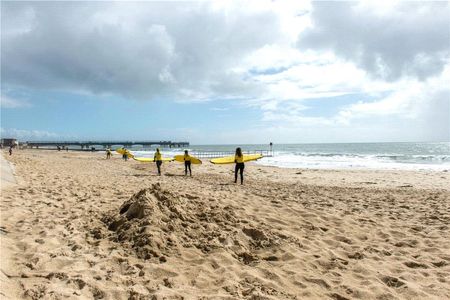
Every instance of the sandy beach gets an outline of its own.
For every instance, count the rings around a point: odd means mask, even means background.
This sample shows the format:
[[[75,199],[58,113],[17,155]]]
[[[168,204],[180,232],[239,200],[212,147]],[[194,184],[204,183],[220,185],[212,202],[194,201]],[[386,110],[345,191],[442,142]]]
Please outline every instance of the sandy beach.
[[[123,162],[117,153],[108,161],[102,153],[64,152],[40,150],[18,150],[12,156],[2,155],[13,164],[17,183],[2,185],[1,204],[1,291],[5,299],[307,299],[450,299],[450,172],[413,171],[323,170],[282,169],[246,163],[244,186],[233,184],[233,165],[213,165],[207,162],[200,166],[193,165],[193,177],[185,177],[182,164],[173,162],[163,164],[163,176],[156,176],[156,165],[133,161]],[[2,163],[2,180],[5,175]]]

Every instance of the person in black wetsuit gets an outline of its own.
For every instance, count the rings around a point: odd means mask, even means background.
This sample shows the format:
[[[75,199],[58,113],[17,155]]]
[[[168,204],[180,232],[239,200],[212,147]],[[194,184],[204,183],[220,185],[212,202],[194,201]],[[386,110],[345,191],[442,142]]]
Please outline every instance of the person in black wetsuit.
[[[128,159],[128,151],[124,146],[123,149],[124,150],[122,155],[122,159],[125,161],[129,160]]]
[[[244,157],[242,153],[242,151],[240,147],[239,146],[236,150],[235,157],[235,164],[236,162],[235,169],[235,181],[233,182],[237,183],[238,172],[238,170],[240,174],[241,184],[243,184],[243,174],[245,166],[244,163]]]
[[[187,176],[188,168],[189,170],[190,176],[192,176],[191,165],[191,158],[189,154],[188,155],[188,150],[185,150],[184,152],[184,156],[185,172],[185,176]]]
[[[157,148],[155,153],[154,156],[154,160],[156,163],[157,168],[158,172],[158,175],[161,176],[161,170],[162,160],[162,156],[160,152],[159,148]]]

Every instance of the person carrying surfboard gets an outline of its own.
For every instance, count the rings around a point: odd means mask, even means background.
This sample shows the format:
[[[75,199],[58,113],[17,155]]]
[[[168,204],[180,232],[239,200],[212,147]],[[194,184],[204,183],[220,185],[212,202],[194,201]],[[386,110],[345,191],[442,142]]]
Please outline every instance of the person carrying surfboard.
[[[158,171],[158,175],[161,176],[161,170],[162,160],[162,156],[160,152],[159,148],[157,148],[154,156],[154,160],[156,163],[156,164]]]
[[[126,148],[124,146],[123,150],[122,159],[125,161],[129,160],[128,159],[128,155],[127,151],[128,152]]]
[[[243,174],[245,166],[244,163],[244,157],[242,153],[242,151],[240,147],[239,146],[236,150],[235,157],[235,164],[236,162],[235,169],[235,179],[234,183],[237,183],[238,172],[239,170],[240,176],[241,184],[243,184]]]
[[[185,150],[184,153],[184,158],[183,156],[185,168],[185,176],[187,176],[187,172],[189,168],[190,177],[191,175],[192,177],[191,164],[191,157],[188,153],[188,150]]]

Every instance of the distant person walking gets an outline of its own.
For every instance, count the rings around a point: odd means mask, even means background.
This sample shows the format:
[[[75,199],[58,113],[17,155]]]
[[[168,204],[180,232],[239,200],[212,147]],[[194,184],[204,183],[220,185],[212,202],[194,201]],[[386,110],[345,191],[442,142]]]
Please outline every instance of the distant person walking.
[[[188,153],[188,150],[185,150],[183,159],[184,157],[185,172],[185,176],[187,176],[187,172],[189,168],[190,177],[191,175],[192,177],[191,162],[191,157]]]
[[[244,159],[241,148],[239,146],[236,150],[235,157],[235,164],[236,162],[235,169],[235,179],[234,183],[237,183],[238,173],[239,171],[240,175],[240,180],[242,185],[243,183],[243,174],[245,166],[244,163]]]
[[[12,155],[13,151],[13,146],[10,146],[9,151],[9,155]]]
[[[112,150],[108,148],[106,151],[106,159],[110,159],[112,154],[111,151]]]
[[[161,176],[161,170],[162,160],[162,156],[160,152],[159,148],[157,148],[154,156],[154,160],[156,163],[157,168],[158,172],[158,175]]]

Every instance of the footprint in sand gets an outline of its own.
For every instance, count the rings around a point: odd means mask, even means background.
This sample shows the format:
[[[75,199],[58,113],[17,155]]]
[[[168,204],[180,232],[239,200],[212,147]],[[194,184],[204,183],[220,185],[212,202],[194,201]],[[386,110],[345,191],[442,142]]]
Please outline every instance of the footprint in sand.
[[[424,269],[428,268],[428,266],[424,264],[413,262],[406,262],[404,263],[407,267],[412,268],[424,268]]]
[[[350,258],[351,259],[360,260],[364,258],[364,254],[363,254],[359,252],[354,252],[356,253],[352,253],[347,255],[349,259]]]
[[[324,280],[323,279],[309,278],[305,278],[304,277],[305,281],[316,284],[324,288],[329,289],[331,288],[329,284]]]
[[[79,278],[75,278],[77,279],[71,279],[66,283],[70,284],[74,285],[74,286],[80,290],[81,290],[88,284],[85,281]]]
[[[348,244],[352,244],[353,242],[349,239],[343,236],[337,236],[336,235],[335,240]]]
[[[385,276],[380,279],[386,284],[386,285],[390,287],[397,288],[404,286],[406,283],[402,281],[395,277],[387,276]]]
[[[433,265],[437,267],[443,267],[449,265],[449,263],[445,261],[440,261],[436,262],[432,262]]]
[[[52,272],[50,273],[46,276],[44,277],[48,279],[48,280],[52,280],[54,278],[61,280],[63,280],[63,281],[68,279],[68,275],[66,273],[60,272]]]

